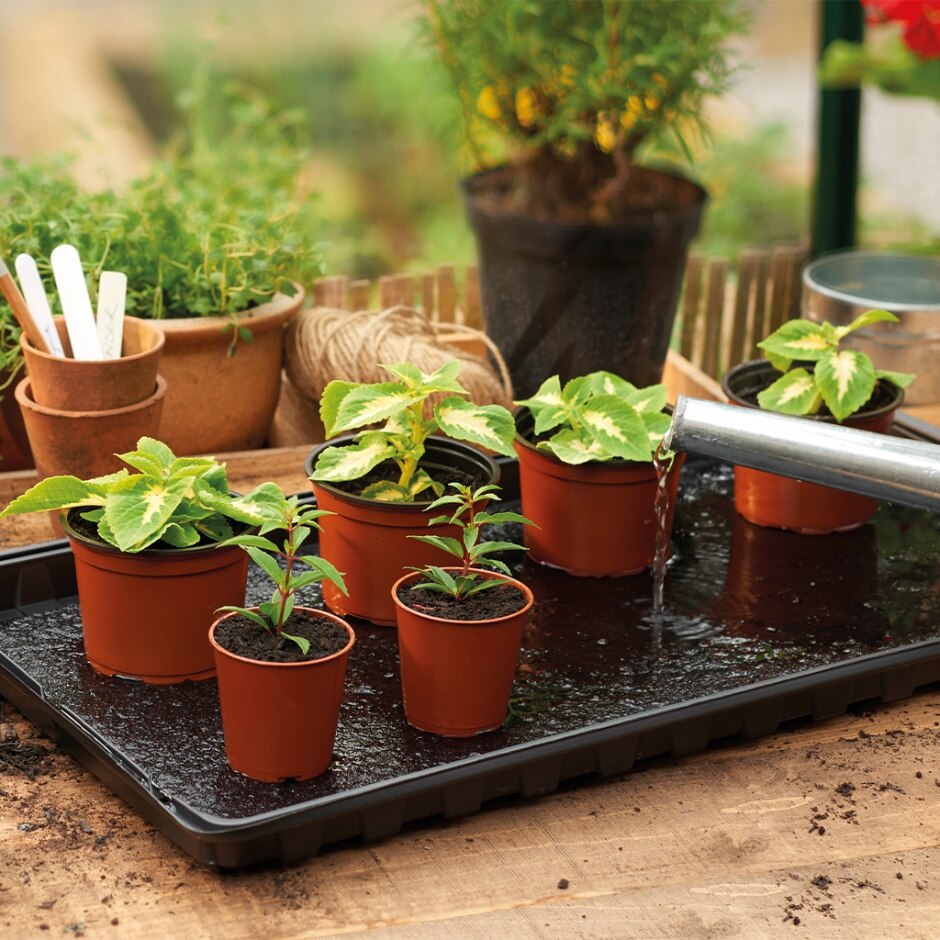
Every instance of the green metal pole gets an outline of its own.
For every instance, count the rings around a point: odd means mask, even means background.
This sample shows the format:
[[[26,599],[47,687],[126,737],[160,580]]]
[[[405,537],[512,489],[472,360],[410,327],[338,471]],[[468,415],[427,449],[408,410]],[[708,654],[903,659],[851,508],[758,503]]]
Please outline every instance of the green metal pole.
[[[814,257],[836,250],[854,247],[856,242],[857,196],[859,173],[859,131],[861,107],[861,89],[820,90],[819,96],[819,115],[817,141],[817,161],[811,239],[811,252]],[[863,10],[858,0],[820,0],[820,54],[834,38],[860,42],[864,31]]]

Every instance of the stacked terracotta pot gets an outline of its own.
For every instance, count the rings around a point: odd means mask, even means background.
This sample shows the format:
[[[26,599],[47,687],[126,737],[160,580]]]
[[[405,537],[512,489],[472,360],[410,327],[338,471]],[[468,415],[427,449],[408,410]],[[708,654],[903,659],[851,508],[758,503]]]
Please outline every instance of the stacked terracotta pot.
[[[121,358],[93,361],[73,359],[64,320],[57,316],[56,327],[66,353],[66,359],[39,350],[23,335],[20,340],[28,375],[17,384],[15,392],[40,478],[67,473],[85,479],[116,472],[123,464],[113,455],[133,450],[140,436],[158,436],[167,382],[157,373],[165,340],[163,334],[146,321],[125,316]]]

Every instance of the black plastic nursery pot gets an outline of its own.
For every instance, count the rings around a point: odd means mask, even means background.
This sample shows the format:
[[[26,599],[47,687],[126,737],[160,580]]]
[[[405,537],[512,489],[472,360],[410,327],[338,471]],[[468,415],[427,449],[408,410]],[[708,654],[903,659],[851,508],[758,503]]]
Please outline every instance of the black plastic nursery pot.
[[[507,361],[517,398],[530,397],[547,377],[557,373],[564,380],[602,369],[621,375],[640,387],[660,382],[684,273],[689,243],[697,232],[707,195],[701,187],[680,177],[649,170],[643,172],[671,181],[684,195],[680,209],[659,209],[609,223],[570,223],[493,211],[486,194],[505,186],[507,170],[495,170],[466,179],[462,188],[466,216],[477,240],[483,313],[487,331]]]

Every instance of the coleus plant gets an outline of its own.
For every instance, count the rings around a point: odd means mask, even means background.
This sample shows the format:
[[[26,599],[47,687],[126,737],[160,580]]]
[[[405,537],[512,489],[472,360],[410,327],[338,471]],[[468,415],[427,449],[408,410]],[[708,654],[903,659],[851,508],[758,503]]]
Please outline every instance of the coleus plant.
[[[814,415],[825,405],[836,419],[840,422],[862,408],[871,397],[878,381],[883,379],[902,389],[916,377],[912,374],[876,369],[868,355],[858,350],[839,348],[843,339],[859,329],[881,322],[898,322],[898,318],[887,310],[873,309],[865,312],[847,325],[841,326],[801,319],[790,320],[758,344],[774,367],[783,374],[770,386],[758,394],[758,403],[762,409],[792,415]]]
[[[327,448],[319,456],[311,477],[314,481],[341,482],[359,479],[384,461],[393,460],[398,468],[398,479],[375,482],[362,490],[362,496],[388,502],[412,501],[429,489],[439,496],[445,490],[442,484],[434,481],[420,466],[427,438],[437,431],[451,438],[476,444],[503,455],[513,456],[514,421],[509,411],[498,405],[479,405],[467,400],[468,391],[458,382],[460,360],[451,360],[431,373],[425,373],[413,365],[405,363],[383,366],[393,377],[393,381],[372,384],[334,380],[327,385],[321,398],[320,415],[328,438],[344,431],[365,428],[351,444]],[[432,403],[432,395],[441,399]]]
[[[229,492],[225,465],[209,457],[176,457],[167,445],[148,436],[137,441],[137,450],[116,456],[138,472],[122,469],[112,474],[87,480],[65,475],[48,477],[32,487],[5,507],[0,516],[84,507],[81,518],[97,526],[97,533],[103,541],[127,553],[136,553],[159,542],[163,547],[184,548],[203,542],[220,542],[234,535],[232,522],[254,527],[264,521],[262,506],[265,496],[261,487],[244,496],[234,496]]]
[[[670,418],[664,411],[668,392],[663,384],[639,389],[621,377],[603,370],[572,379],[563,385],[557,375],[546,380],[533,397],[514,403],[529,409],[535,420],[534,431],[537,438],[554,431],[551,437],[537,442],[538,447],[549,451],[566,464],[579,464],[594,461],[604,462],[616,459],[645,462],[652,460],[670,423]]]
[[[220,610],[236,612],[258,624],[274,636],[294,642],[306,656],[311,644],[306,638],[289,633],[283,628],[288,624],[299,589],[326,579],[331,581],[344,593],[348,593],[342,575],[327,559],[311,554],[301,554],[303,544],[314,529],[319,529],[318,518],[332,513],[301,505],[297,496],[287,497],[275,483],[265,483],[254,491],[255,504],[264,519],[256,533],[242,533],[229,538],[222,545],[239,545],[275,584],[270,601],[260,603],[256,610],[237,606],[223,606]],[[282,530],[285,534],[280,546],[268,536],[273,532]],[[300,570],[301,563],[308,570]]]
[[[445,506],[456,507],[450,514],[440,515],[429,520],[429,526],[447,524],[459,527],[463,531],[460,539],[445,536],[429,535],[407,536],[437,547],[458,559],[461,569],[454,574],[438,566],[408,569],[423,573],[427,580],[411,586],[415,589],[424,589],[450,595],[458,601],[482,591],[499,586],[502,581],[484,578],[472,568],[483,565],[509,575],[511,571],[504,562],[491,556],[496,553],[511,550],[526,550],[514,542],[498,540],[481,540],[482,527],[487,524],[521,523],[527,525],[535,525],[532,521],[518,513],[507,511],[491,512],[483,508],[498,490],[497,486],[490,484],[475,489],[460,483],[449,484],[457,492],[439,497],[428,506],[428,511]]]

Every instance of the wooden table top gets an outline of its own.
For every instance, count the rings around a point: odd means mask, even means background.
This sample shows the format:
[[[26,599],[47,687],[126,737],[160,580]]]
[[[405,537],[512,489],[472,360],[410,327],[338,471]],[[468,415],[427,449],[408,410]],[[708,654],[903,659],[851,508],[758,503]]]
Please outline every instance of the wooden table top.
[[[596,780],[533,801],[509,800],[463,820],[423,824],[380,842],[338,845],[303,863],[222,874],[197,865],[71,758],[56,748],[7,703],[0,704],[0,756],[17,756],[32,776],[0,759],[0,936],[289,938],[373,934],[391,938],[594,937],[936,937],[940,920],[940,691],[936,687],[897,704],[870,706],[824,722],[800,722],[764,738],[714,747],[689,758],[647,761],[625,776]],[[238,490],[272,478],[290,491],[304,490],[303,447],[229,457],[230,481]],[[49,538],[48,520],[0,520],[0,547]],[[0,475],[1,504],[31,483],[31,473]],[[34,750],[46,758],[34,766],[25,762]]]

